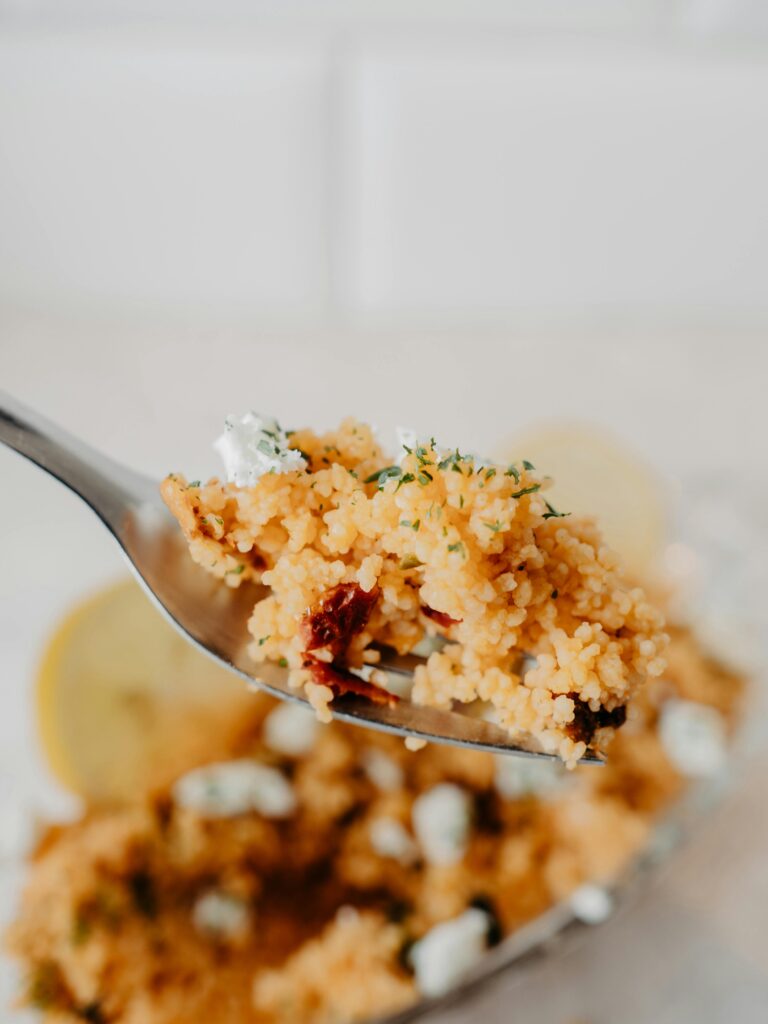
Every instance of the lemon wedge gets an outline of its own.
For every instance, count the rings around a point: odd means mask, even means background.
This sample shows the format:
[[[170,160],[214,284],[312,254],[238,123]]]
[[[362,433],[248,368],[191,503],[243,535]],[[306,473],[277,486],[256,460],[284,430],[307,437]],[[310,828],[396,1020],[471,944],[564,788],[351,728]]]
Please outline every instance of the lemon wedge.
[[[224,755],[263,710],[263,702],[247,690],[244,683],[190,646],[162,617],[134,581],[126,580],[93,596],[73,610],[59,626],[44,653],[36,685],[37,715],[44,751],[51,768],[61,783],[94,805],[114,804],[135,798],[170,781],[181,772],[204,761]]]
[[[599,523],[608,544],[620,554],[629,573],[637,579],[647,579],[651,574],[667,537],[666,503],[662,481],[637,455],[608,433],[581,423],[557,423],[543,426],[512,439],[501,448],[501,461],[527,459],[535,465],[537,472],[553,477],[553,484],[547,491],[547,499],[558,511],[593,516]]]

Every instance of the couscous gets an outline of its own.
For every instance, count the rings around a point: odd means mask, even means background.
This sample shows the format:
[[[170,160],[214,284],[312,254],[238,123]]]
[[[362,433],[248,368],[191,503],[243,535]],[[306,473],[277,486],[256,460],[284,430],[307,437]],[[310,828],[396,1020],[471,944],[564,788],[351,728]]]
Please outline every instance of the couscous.
[[[566,770],[560,765],[434,746],[413,754],[394,738],[334,722],[321,727],[309,710],[255,694],[247,730],[220,761],[187,769],[173,783],[114,810],[90,810],[80,822],[48,831],[34,856],[20,912],[9,936],[10,950],[24,964],[25,1002],[40,1009],[47,1024],[298,1024],[351,1024],[404,1008],[423,997],[439,996],[461,981],[493,945],[558,901],[570,901],[577,916],[594,923],[610,912],[609,887],[647,842],[657,816],[683,791],[687,779],[719,771],[741,695],[742,681],[706,656],[688,633],[673,629],[668,670],[643,689],[630,706],[626,725],[613,741],[607,767]]]
[[[271,592],[256,603],[249,625],[253,661],[275,660],[289,669],[291,686],[302,688],[321,719],[329,720],[332,700],[350,691],[378,701],[392,701],[386,674],[377,668],[382,645],[406,653],[431,638],[439,642],[415,673],[412,701],[442,707],[485,701],[488,713],[513,735],[527,734],[572,766],[590,747],[602,745],[625,720],[628,700],[643,682],[663,672],[666,643],[662,617],[640,589],[625,580],[615,555],[605,547],[596,523],[554,508],[546,499],[548,479],[526,460],[499,466],[425,440],[405,439],[397,459],[386,458],[368,425],[349,419],[327,435],[305,430],[283,432],[277,422],[251,414],[229,418],[219,447],[225,461],[226,480],[193,481],[172,473],[162,484],[162,495],[184,531],[193,559],[231,587],[255,580]]]

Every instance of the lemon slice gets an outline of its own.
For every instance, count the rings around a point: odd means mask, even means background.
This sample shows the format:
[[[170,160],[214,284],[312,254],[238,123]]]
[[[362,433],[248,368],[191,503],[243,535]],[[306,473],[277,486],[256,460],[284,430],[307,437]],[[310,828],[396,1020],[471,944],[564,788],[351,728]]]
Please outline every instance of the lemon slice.
[[[504,460],[528,459],[535,465],[537,472],[554,477],[553,485],[547,491],[547,498],[557,510],[596,518],[609,545],[620,554],[629,573],[640,580],[651,574],[666,539],[667,532],[665,495],[661,480],[637,455],[607,433],[581,423],[560,423],[542,426],[506,443],[501,450]]]
[[[65,786],[94,804],[111,804],[129,800],[162,785],[194,765],[225,754],[254,720],[264,703],[248,692],[243,682],[191,647],[161,616],[135,582],[127,580],[101,592],[74,609],[59,626],[44,655],[37,680],[37,714],[44,750],[53,772]]]

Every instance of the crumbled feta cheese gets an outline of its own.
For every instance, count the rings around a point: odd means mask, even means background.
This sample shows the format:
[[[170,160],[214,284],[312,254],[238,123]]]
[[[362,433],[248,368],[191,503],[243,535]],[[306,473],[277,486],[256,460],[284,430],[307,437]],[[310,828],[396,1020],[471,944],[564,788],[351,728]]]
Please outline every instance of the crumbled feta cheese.
[[[613,900],[610,893],[603,887],[593,884],[587,883],[576,889],[572,894],[570,900],[571,909],[576,917],[585,924],[595,925],[601,923],[610,916],[614,908]]]
[[[276,752],[289,756],[296,757],[309,753],[314,745],[320,725],[314,713],[303,705],[292,702],[282,702],[266,716],[263,725],[262,737],[267,747]]]
[[[671,699],[664,704],[661,712],[659,735],[666,754],[681,773],[690,777],[710,777],[716,775],[724,766],[727,754],[725,723],[722,716],[716,709],[687,700]]]
[[[362,755],[362,766],[369,780],[380,790],[386,792],[400,790],[404,785],[404,774],[402,768],[395,759],[376,748],[367,748]]]
[[[427,746],[427,741],[421,737],[415,736],[407,736],[404,741],[404,744],[407,749],[412,752],[417,752],[423,749]]]
[[[410,954],[410,959],[414,969],[416,985],[420,993],[426,997],[440,997],[462,981],[482,957],[487,947],[487,938],[491,922],[489,916],[480,909],[470,908],[454,919],[440,923],[427,932],[413,947]]]
[[[173,788],[173,797],[179,805],[208,818],[226,818],[253,811],[271,818],[282,818],[292,814],[296,806],[296,798],[292,786],[278,769],[249,760],[244,759],[228,762],[222,762],[195,769],[177,780]]]
[[[373,849],[380,856],[394,859],[405,865],[413,863],[417,859],[418,851],[417,844],[399,820],[388,816],[380,816],[371,821],[369,827],[369,835]]]
[[[217,939],[233,939],[246,933],[251,925],[251,913],[244,900],[218,889],[211,889],[196,900],[193,910],[193,922],[198,931]]]
[[[283,473],[302,470],[306,467],[306,461],[298,450],[290,448],[289,440],[275,419],[261,416],[254,412],[248,412],[240,416],[229,415],[225,420],[225,431],[213,446],[223,459],[227,480],[243,487],[253,486],[263,475],[270,473]]]
[[[547,796],[562,786],[567,772],[561,762],[541,760],[507,755],[495,755],[495,788],[500,795],[507,799],[518,799],[525,796]]]
[[[244,934],[250,925],[250,912],[243,900],[222,891],[213,889],[198,897],[193,908],[193,924],[198,931],[213,938],[222,939],[232,939]]]
[[[441,783],[422,794],[414,801],[412,812],[413,828],[425,858],[430,864],[443,865],[456,863],[463,858],[467,846],[471,822],[472,806],[470,795],[456,784]]]

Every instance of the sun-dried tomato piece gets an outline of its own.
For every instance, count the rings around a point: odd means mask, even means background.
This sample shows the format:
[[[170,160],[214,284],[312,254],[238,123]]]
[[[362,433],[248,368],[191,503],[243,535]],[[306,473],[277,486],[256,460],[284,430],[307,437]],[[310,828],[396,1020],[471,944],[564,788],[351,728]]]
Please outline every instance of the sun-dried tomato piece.
[[[378,598],[378,588],[367,592],[354,582],[339,585],[326,592],[301,620],[300,630],[305,649],[310,652],[320,648],[329,648],[335,661],[343,656],[353,636],[364,629]]]
[[[375,703],[392,706],[399,701],[397,697],[341,667],[324,662],[310,656],[304,663],[304,667],[310,670],[315,683],[329,686],[336,695],[351,693],[364,697]]]
[[[612,710],[602,707],[596,712],[591,709],[588,703],[579,698],[577,694],[571,692],[566,695],[575,702],[574,719],[566,727],[566,731],[570,738],[577,742],[582,741],[589,745],[598,729],[608,727],[618,728],[623,725],[626,719],[626,706],[621,705]]]
[[[446,629],[454,625],[458,624],[463,620],[453,618],[446,613],[434,609],[426,605],[422,605],[421,610],[424,615],[434,621],[439,625]]]

